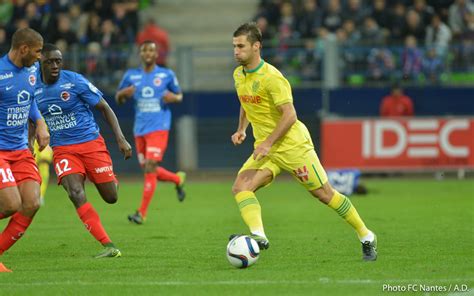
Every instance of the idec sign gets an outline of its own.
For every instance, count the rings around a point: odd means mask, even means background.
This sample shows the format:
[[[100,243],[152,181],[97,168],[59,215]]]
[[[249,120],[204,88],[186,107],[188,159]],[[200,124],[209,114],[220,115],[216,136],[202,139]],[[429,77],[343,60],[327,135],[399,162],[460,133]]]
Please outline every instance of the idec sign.
[[[331,119],[323,121],[322,132],[322,157],[324,166],[329,169],[334,168],[340,168],[355,167],[363,169],[382,169],[461,168],[474,168],[474,118],[424,118],[422,119],[361,119],[335,120]]]

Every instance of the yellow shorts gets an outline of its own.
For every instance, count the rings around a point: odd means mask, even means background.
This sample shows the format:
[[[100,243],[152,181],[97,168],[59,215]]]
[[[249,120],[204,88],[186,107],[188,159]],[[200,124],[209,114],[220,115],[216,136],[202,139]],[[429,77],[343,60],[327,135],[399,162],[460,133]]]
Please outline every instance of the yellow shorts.
[[[314,190],[319,188],[328,181],[326,173],[320,162],[318,157],[314,149],[298,149],[293,149],[284,152],[272,153],[258,161],[254,160],[252,154],[243,165],[238,174],[246,170],[258,170],[269,169],[273,175],[273,180],[280,173],[282,169],[289,172],[295,179],[309,191]]]
[[[35,159],[37,163],[44,162],[46,162],[51,163],[52,161],[53,156],[53,152],[50,146],[48,145],[44,150],[40,152],[39,149],[38,143],[35,141],[34,147]]]

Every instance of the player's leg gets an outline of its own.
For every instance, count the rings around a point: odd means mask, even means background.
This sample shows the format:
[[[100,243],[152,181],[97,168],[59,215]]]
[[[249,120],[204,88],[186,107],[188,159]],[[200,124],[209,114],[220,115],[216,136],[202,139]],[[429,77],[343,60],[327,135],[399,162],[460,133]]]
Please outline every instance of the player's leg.
[[[15,182],[15,186],[3,187],[2,189],[1,185],[5,183],[0,183],[0,219],[8,217],[12,215],[18,211],[21,207],[21,198],[18,189]],[[11,272],[11,270],[4,266],[2,262],[0,262],[0,272]],[[0,236],[0,243],[3,239],[3,232]],[[0,255],[4,252],[0,249]]]
[[[92,205],[87,200],[84,188],[84,183],[85,177],[81,174],[70,174],[61,178],[61,184],[68,194],[69,198],[73,204],[79,217],[88,231],[89,231],[94,238],[104,246],[104,250],[96,256],[96,258],[109,257],[120,257],[121,255],[120,251],[115,247],[105,230],[98,214]],[[109,255],[104,256],[104,252]]]
[[[260,205],[256,197],[255,192],[260,188],[271,183],[274,178],[279,172],[279,168],[272,163],[268,158],[258,161],[253,160],[252,155],[246,162],[240,170],[232,188],[232,192],[240,210],[242,218],[248,227],[251,233],[257,241],[262,249],[266,249],[270,246],[264,230]]]
[[[186,177],[186,173],[181,171],[174,173],[168,170],[161,166],[158,166],[156,171],[157,173],[157,179],[160,181],[171,182],[175,184],[176,185],[176,189],[177,195],[178,200],[182,202],[185,198],[186,194],[185,193],[184,188]]]
[[[12,215],[7,226],[0,235],[0,255],[13,246],[23,235],[31,223],[34,216],[39,208],[40,204],[39,194],[41,179],[38,173],[37,167],[32,154],[28,149],[16,151],[10,153],[10,164],[11,171],[7,174],[9,179],[11,178],[17,185],[17,191],[13,190],[3,191],[12,195],[7,198],[13,198],[16,205],[19,196],[21,205],[18,211]]]
[[[36,140],[34,146],[35,155],[35,159],[38,166],[39,171],[42,181],[40,189],[41,204],[44,205],[44,199],[49,182],[50,173],[50,169],[49,167],[52,161],[53,153],[51,147],[47,146],[43,151],[39,151],[39,147]]]
[[[0,188],[0,219],[3,219],[9,217],[21,209],[21,198],[17,186],[12,186],[10,187]]]
[[[138,224],[143,224],[146,217],[148,208],[155,191],[157,183],[157,167],[162,158],[163,147],[160,141],[160,133],[154,132],[143,136],[135,137],[135,144],[140,164],[143,168],[144,172],[144,181],[142,198],[140,208],[135,213],[128,216],[129,221]]]
[[[36,181],[30,180],[26,180],[18,184],[18,191],[21,198],[21,206],[19,210],[11,216],[10,220],[7,226],[0,235],[0,255],[12,247],[23,235],[31,223],[33,218],[40,206],[39,194],[40,188],[40,184]],[[9,193],[15,194],[13,190]]]
[[[299,156],[296,152],[288,152],[281,158],[282,166],[286,169],[315,197],[328,206],[336,211],[356,232],[364,247],[365,242],[376,244],[375,235],[367,228],[349,199],[345,196],[334,190],[328,181],[328,178],[324,169],[320,163],[318,156],[313,149]],[[376,260],[376,252],[371,256],[364,255],[365,260]]]
[[[360,241],[362,243],[363,259],[367,261],[374,261],[377,257],[377,242],[376,235],[368,229],[358,213],[355,207],[351,202],[350,199],[332,188],[328,181],[322,187],[310,191],[311,194],[316,197],[322,202],[331,208],[350,225],[356,232]]]
[[[117,184],[116,182],[112,181],[108,182],[102,183],[97,184],[97,182],[95,185],[99,193],[104,201],[110,204],[112,204],[116,203],[118,199]]]
[[[168,142],[169,132],[164,130],[153,132],[145,136],[146,142],[146,159],[152,159],[158,162],[161,162],[164,156],[167,146]],[[156,171],[157,180],[161,181],[170,182],[174,183],[175,185],[178,200],[182,202],[185,198],[186,195],[184,190],[184,186],[186,175],[184,172],[180,172],[174,173],[168,170],[161,166],[157,166]]]
[[[148,208],[154,195],[157,183],[156,171],[157,165],[158,167],[158,162],[152,159],[146,159],[144,167],[144,185],[141,203],[140,207],[135,214],[129,216],[129,221],[133,222],[137,224],[142,224],[144,221],[147,215]]]

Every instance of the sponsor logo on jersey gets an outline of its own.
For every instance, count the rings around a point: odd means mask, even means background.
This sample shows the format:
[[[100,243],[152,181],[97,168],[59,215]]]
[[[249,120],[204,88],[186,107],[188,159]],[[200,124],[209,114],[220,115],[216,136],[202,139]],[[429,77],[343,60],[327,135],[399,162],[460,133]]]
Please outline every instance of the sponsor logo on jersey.
[[[69,100],[71,96],[69,92],[65,91],[62,91],[60,95],[60,97],[64,102],[65,100],[65,102]]]
[[[0,74],[0,80],[8,79],[9,78],[13,78],[13,74],[12,72],[8,72],[10,73]]]
[[[154,96],[154,92],[153,88],[149,87],[144,87],[142,90],[142,97],[143,97],[147,98],[152,97]]]
[[[19,92],[17,96],[17,100],[18,104],[26,104],[30,102],[30,93],[28,91],[24,90],[23,90]]]
[[[34,86],[36,82],[36,76],[32,74],[30,75],[29,76],[29,82],[31,86]]]
[[[158,77],[155,77],[153,81],[153,84],[156,86],[160,86],[162,84],[162,80]]]
[[[69,89],[75,86],[74,85],[73,83],[66,83],[61,85],[60,86],[60,87],[65,89]]]
[[[130,78],[131,79],[135,80],[142,79],[142,75],[131,75]]]
[[[242,96],[239,96],[240,101],[243,103],[256,104],[260,104],[262,101],[260,96],[244,95],[240,95]]]
[[[165,73],[159,73],[157,74],[156,75],[156,76],[162,78],[162,79],[167,77],[169,75]]]
[[[48,107],[48,112],[52,115],[61,115],[63,113],[61,107],[57,105],[53,104],[49,106]]]

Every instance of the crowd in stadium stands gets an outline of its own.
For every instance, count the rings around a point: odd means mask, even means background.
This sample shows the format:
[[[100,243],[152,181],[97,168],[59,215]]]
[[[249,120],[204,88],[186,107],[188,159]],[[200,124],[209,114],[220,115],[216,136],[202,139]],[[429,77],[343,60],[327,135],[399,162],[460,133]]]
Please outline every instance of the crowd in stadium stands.
[[[22,0],[0,0],[0,53],[5,53],[10,46],[9,42],[12,35],[18,28],[30,27],[41,33],[47,42],[56,44],[61,50],[69,56],[75,53],[82,55],[75,59],[81,61],[78,65],[74,65],[74,68],[92,78],[108,77],[116,69],[124,67],[123,62],[129,54],[136,39],[139,27],[139,8],[150,5],[152,0],[38,0],[34,1]],[[72,59],[65,58],[66,68],[72,67],[66,63]],[[107,55],[101,55],[104,51]],[[74,52],[75,48],[80,50]]]
[[[261,0],[255,20],[263,33],[265,47],[270,48],[266,53],[266,58],[289,72],[291,68],[302,74],[303,79],[320,79],[320,72],[324,51],[324,43],[333,38],[340,45],[345,78],[355,73],[362,73],[364,77],[377,81],[381,80],[400,79],[416,81],[423,79],[438,84],[449,60],[451,65],[458,65],[460,69],[450,69],[456,71],[472,71],[474,67],[474,4],[472,0],[330,0]]]

